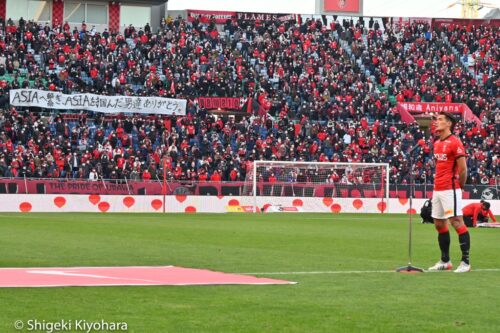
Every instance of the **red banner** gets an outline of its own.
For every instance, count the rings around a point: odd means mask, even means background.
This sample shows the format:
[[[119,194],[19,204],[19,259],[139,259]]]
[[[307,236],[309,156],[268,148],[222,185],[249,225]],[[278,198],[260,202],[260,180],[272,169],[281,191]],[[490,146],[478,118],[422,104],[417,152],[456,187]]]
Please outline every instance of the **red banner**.
[[[478,26],[482,25],[489,26],[500,26],[500,19],[466,19],[454,18],[448,19],[440,18],[432,19],[433,23],[433,27],[438,27],[451,25]]]
[[[209,23],[213,18],[216,24],[225,24],[227,20],[231,20],[235,18],[237,14],[236,12],[224,11],[217,11],[195,10],[187,10],[187,17],[189,22],[192,22],[196,19],[203,23]]]
[[[242,12],[218,11],[196,10],[187,10],[188,21],[192,22],[196,19],[203,23],[207,23],[214,19],[216,24],[225,24],[227,20],[237,19],[241,20],[250,21],[286,21],[296,19],[298,15],[292,14],[276,14],[264,13]]]
[[[398,104],[406,110],[413,114],[428,113],[451,112],[449,113],[463,114],[463,104],[459,103],[441,103],[419,102],[403,102]]]
[[[403,121],[408,122],[414,121],[413,115],[419,116],[420,115],[433,113],[436,114],[442,112],[448,112],[461,115],[465,121],[475,121],[480,127],[481,122],[477,116],[473,114],[473,113],[467,105],[462,103],[442,103],[420,102],[403,102],[397,104],[398,111],[400,112]]]
[[[286,21],[294,19],[296,19],[296,15],[294,14],[276,14],[262,13],[258,13],[238,12],[236,17],[240,20],[251,21],[261,20],[259,21]]]
[[[361,10],[361,0],[323,0],[323,10],[326,12],[340,12],[359,13]]]
[[[194,100],[198,103],[199,107],[207,109],[217,109],[236,110],[240,110],[244,107],[247,100],[246,98],[242,98],[236,97],[238,98],[226,97],[199,97]]]
[[[427,24],[431,27],[433,23],[433,19],[431,18],[412,18],[394,17],[392,21],[393,28],[400,28],[403,26],[409,26],[414,23],[419,24]]]

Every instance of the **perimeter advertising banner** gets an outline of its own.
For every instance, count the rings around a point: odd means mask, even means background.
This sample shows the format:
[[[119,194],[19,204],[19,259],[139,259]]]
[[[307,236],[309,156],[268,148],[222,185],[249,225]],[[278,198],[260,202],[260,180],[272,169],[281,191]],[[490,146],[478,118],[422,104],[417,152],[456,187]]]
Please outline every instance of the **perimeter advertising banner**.
[[[0,212],[18,212],[26,214],[37,212],[67,213],[76,212],[88,212],[105,214],[110,213],[164,213],[250,213],[257,210],[272,213],[289,213],[312,212],[335,214],[350,213],[369,213],[373,214],[390,213],[418,214],[426,199],[414,199],[410,210],[409,200],[391,199],[387,202],[374,198],[349,198],[340,200],[329,198],[307,197],[258,197],[255,207],[253,197],[211,196],[188,196],[180,198],[175,196],[133,195],[36,195],[14,194],[0,194]],[[490,200],[491,210],[495,215],[500,211],[500,200]],[[464,199],[464,205],[479,201]],[[332,216],[332,222],[336,219]]]
[[[315,14],[329,14],[333,15],[340,14],[348,14],[354,16],[362,16],[363,6],[363,0],[316,0],[316,7]]]

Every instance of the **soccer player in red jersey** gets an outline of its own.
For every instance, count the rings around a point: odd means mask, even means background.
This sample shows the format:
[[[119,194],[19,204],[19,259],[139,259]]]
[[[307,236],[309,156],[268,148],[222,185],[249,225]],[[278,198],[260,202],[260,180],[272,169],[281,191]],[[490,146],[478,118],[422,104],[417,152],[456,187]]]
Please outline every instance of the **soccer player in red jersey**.
[[[462,257],[460,265],[454,272],[459,273],[469,272],[471,268],[469,260],[470,240],[470,236],[467,227],[464,223],[462,216],[462,193],[461,188],[464,187],[467,177],[467,170],[465,152],[463,145],[459,138],[453,135],[454,126],[457,122],[452,113],[442,112],[437,116],[436,123],[436,131],[440,138],[434,142],[435,173],[434,188],[432,200],[432,216],[434,220],[435,227],[438,232],[438,241],[441,252],[441,260],[428,269],[430,271],[451,270],[453,267],[449,256],[450,238],[448,227],[448,220],[458,234]]]

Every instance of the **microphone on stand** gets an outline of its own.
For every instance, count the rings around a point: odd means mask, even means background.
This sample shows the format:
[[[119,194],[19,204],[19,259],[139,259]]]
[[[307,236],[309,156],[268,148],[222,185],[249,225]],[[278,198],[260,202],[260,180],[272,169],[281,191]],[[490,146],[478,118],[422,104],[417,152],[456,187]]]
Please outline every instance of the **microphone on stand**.
[[[396,270],[397,272],[406,273],[411,273],[424,272],[421,268],[416,267],[412,265],[412,217],[413,205],[412,200],[413,202],[414,189],[413,168],[413,164],[411,155],[415,151],[417,147],[425,147],[425,141],[422,137],[417,143],[407,154],[408,159],[410,164],[409,173],[410,171],[410,181],[409,210],[410,214],[409,215],[409,234],[408,255],[409,259],[408,264],[409,265],[401,267]]]

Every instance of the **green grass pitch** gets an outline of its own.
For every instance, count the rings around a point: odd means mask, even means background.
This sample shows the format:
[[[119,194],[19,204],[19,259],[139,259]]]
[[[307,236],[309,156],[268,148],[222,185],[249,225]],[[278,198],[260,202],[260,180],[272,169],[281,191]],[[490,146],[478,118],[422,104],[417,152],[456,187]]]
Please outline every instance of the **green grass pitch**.
[[[500,328],[499,306],[500,302],[500,230],[471,229],[472,250],[471,254],[472,272],[465,274],[446,272],[417,274],[379,273],[334,273],[340,271],[388,271],[407,264],[408,228],[406,215],[320,214],[78,214],[30,214],[0,214],[0,267],[128,266],[172,265],[236,273],[291,273],[287,274],[256,274],[260,276],[297,281],[298,285],[238,286],[86,287],[0,289],[0,332],[18,332],[13,327],[15,320],[86,320],[125,321],[130,332],[420,332],[498,332]],[[423,225],[415,218],[413,264],[426,269],[439,258],[436,233],[432,225]],[[460,259],[457,235],[452,231],[452,260],[456,266]]]

